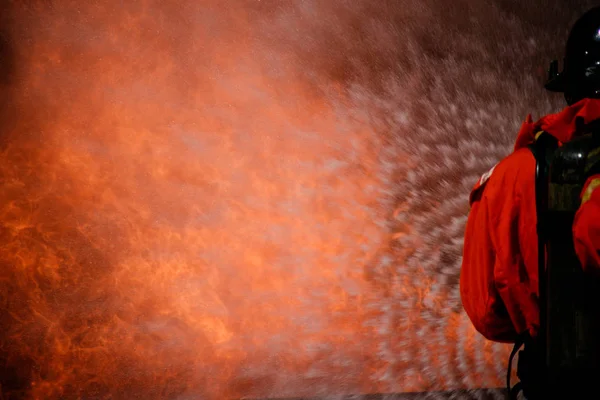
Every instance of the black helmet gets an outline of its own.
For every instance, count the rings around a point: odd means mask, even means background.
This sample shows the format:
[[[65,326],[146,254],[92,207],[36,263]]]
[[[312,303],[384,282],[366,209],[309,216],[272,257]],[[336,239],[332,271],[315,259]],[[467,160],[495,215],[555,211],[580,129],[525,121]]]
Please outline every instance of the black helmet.
[[[551,91],[564,93],[566,101],[570,105],[585,98],[600,98],[600,7],[595,7],[588,11],[576,22],[571,31],[567,42],[565,55],[563,72],[558,73],[558,61],[553,61],[549,67],[549,81],[545,84],[545,88]]]

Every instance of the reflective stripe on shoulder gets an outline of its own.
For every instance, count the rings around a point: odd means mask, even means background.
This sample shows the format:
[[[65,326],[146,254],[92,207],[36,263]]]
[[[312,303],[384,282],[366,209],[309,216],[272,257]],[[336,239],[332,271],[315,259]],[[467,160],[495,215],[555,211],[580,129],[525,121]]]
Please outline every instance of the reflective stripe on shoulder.
[[[487,181],[489,180],[493,173],[495,168],[496,168],[497,164],[496,164],[489,170],[484,174],[482,175],[473,188],[470,194],[469,199],[469,205],[472,205],[474,201],[476,196],[483,190],[486,185]]]
[[[600,178],[596,178],[591,180],[591,181],[586,188],[584,193],[583,194],[581,202],[582,205],[586,202],[590,200],[594,190],[600,187]]]
[[[479,185],[481,186],[487,182],[492,175],[495,168],[496,168],[497,164],[496,164],[488,171],[486,173],[482,175],[479,181]]]
[[[541,135],[542,134],[545,132],[543,130],[538,132],[535,135],[535,140],[539,140],[538,139]]]

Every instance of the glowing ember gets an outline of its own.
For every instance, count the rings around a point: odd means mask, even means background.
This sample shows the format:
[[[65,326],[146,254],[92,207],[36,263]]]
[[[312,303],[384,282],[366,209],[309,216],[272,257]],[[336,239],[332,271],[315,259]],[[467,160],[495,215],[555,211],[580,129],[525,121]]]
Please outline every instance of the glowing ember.
[[[4,39],[1,89],[9,100],[0,102],[0,180],[0,390],[1,399],[211,399],[386,392],[502,385],[506,347],[485,343],[461,313],[456,290],[466,195],[475,178],[509,150],[512,137],[529,99],[516,104],[511,97],[537,82],[504,83],[507,95],[485,110],[474,111],[470,96],[453,96],[473,57],[464,62],[461,51],[473,47],[482,55],[477,31],[466,33],[460,46],[436,17],[442,3],[354,2],[207,2],[113,1],[14,2],[0,7],[0,37]],[[486,97],[491,72],[483,68],[472,76]],[[481,29],[504,19],[477,8],[471,12],[482,16]],[[444,16],[452,25],[466,15],[458,5]],[[459,128],[448,121],[462,119],[465,112],[481,113]],[[457,53],[434,68],[431,61],[449,49]],[[479,130],[493,120],[502,136]],[[432,42],[422,32],[445,32]],[[437,67],[449,71],[443,87]],[[414,27],[415,15],[426,29]]]

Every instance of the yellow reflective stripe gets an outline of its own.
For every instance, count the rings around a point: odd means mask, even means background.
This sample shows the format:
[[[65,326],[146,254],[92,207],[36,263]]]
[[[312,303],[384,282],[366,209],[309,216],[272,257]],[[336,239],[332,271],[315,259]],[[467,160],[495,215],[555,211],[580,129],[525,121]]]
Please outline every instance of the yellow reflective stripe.
[[[586,202],[591,198],[592,194],[596,188],[600,187],[600,178],[594,178],[587,187],[582,197],[581,205],[582,203],[582,205]]]
[[[599,154],[600,152],[600,147],[598,148],[597,148],[593,150],[588,153],[588,159],[589,159]]]
[[[537,134],[536,132],[535,139],[536,140],[540,137],[543,132],[544,134],[544,131],[539,131]]]

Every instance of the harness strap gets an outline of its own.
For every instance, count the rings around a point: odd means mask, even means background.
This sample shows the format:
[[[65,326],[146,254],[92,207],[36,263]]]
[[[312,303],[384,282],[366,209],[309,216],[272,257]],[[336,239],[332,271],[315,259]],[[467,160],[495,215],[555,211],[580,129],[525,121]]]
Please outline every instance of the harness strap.
[[[506,385],[508,395],[510,400],[516,400],[519,392],[523,390],[522,382],[518,382],[515,387],[511,387],[512,366],[515,355],[516,355],[521,347],[525,344],[526,340],[526,335],[529,336],[527,331],[518,335],[512,350],[509,358],[507,370]]]
[[[548,187],[547,183],[548,169],[554,151],[558,145],[558,140],[541,130],[535,136],[535,141],[528,147],[536,159],[535,183],[538,244],[538,269],[540,325],[538,338],[532,338],[527,330],[518,335],[510,355],[507,371],[507,394],[510,400],[516,400],[519,392],[523,391],[526,396],[537,397],[543,380],[545,361],[546,337],[546,296],[545,267],[546,262],[545,255],[546,234],[544,224],[547,207]],[[519,356],[517,374],[520,380],[515,386],[511,388],[512,363],[517,352]],[[525,346],[523,351],[519,352],[521,346]]]

